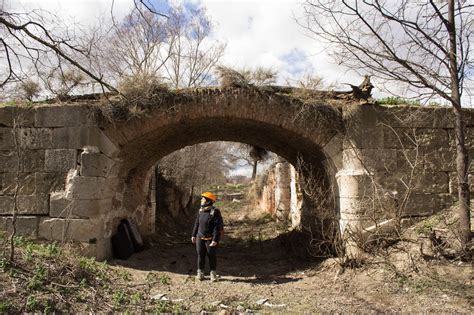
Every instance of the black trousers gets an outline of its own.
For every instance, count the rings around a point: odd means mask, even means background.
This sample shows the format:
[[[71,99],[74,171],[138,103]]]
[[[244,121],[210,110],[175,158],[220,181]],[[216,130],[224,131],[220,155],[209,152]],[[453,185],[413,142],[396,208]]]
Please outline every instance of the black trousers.
[[[199,269],[203,271],[205,267],[206,258],[206,254],[208,256],[209,260],[210,269],[211,271],[215,271],[217,266],[217,260],[216,256],[217,246],[210,247],[211,240],[203,240],[198,237],[197,236],[196,243],[196,248],[198,256],[197,260],[198,268]]]

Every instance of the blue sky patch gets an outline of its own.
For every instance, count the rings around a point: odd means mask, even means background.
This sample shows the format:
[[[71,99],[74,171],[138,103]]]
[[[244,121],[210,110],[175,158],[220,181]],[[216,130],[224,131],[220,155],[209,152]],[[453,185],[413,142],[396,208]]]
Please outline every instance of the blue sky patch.
[[[303,74],[307,68],[310,63],[309,59],[305,53],[305,52],[297,48],[293,48],[290,52],[279,57],[279,59],[286,63],[288,66],[288,71],[293,75],[297,76]]]
[[[171,4],[166,0],[144,0],[143,2],[146,6],[150,8],[156,12],[164,14],[168,14],[171,8]]]

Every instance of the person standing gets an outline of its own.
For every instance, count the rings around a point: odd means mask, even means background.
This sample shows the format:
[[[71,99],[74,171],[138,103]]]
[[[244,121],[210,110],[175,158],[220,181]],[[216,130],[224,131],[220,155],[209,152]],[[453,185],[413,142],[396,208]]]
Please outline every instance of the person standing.
[[[205,192],[201,194],[201,205],[196,218],[192,233],[191,239],[192,243],[196,245],[198,270],[196,278],[201,281],[204,280],[204,271],[206,260],[206,256],[208,257],[210,269],[210,280],[213,282],[217,281],[217,276],[216,272],[217,264],[217,260],[216,253],[217,249],[223,229],[223,220],[219,209],[215,208],[214,205],[217,199],[216,195],[211,192]]]

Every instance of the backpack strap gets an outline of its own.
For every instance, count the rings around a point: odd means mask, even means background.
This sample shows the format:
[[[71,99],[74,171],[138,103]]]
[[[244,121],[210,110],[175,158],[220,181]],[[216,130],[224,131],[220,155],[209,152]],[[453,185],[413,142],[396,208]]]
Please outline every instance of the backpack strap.
[[[217,208],[216,207],[212,207],[210,211],[210,218],[212,219],[216,213],[219,214],[220,212],[221,211]]]
[[[214,217],[217,213],[220,217],[220,220],[223,224],[222,220],[222,216],[220,214],[220,210],[218,208],[212,207],[210,211],[210,215],[209,220],[215,219],[214,218]]]

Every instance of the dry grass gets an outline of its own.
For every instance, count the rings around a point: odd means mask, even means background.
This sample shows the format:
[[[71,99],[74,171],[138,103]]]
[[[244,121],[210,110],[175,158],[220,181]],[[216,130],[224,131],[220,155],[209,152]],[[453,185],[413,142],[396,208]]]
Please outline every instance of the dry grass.
[[[149,292],[152,287],[167,286],[166,281],[159,276],[151,277],[142,283],[132,283],[132,277],[126,270],[103,263],[97,262],[93,259],[80,256],[73,253],[70,248],[53,243],[42,243],[30,241],[21,237],[15,237],[15,243],[17,255],[15,261],[10,262],[4,255],[0,255],[0,282],[4,289],[0,291],[0,313],[35,313],[39,312],[46,313],[59,312],[57,313],[102,312],[106,313],[115,312],[161,312],[186,311],[180,305],[156,301],[150,298]]]

